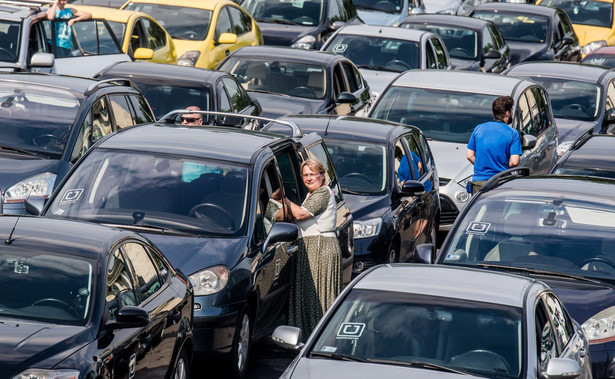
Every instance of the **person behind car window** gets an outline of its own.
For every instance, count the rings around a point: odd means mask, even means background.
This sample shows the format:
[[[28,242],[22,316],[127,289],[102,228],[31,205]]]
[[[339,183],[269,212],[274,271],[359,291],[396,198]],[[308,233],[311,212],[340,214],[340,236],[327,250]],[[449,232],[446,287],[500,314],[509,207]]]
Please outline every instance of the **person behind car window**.
[[[72,25],[76,22],[86,20],[91,18],[91,14],[87,12],[65,7],[68,1],[69,0],[54,0],[53,5],[46,11],[47,19],[52,20],[61,20],[54,23],[56,43],[56,55],[63,57],[70,56],[72,49]]]
[[[203,118],[201,114],[197,113],[186,113],[188,114],[183,114],[181,117],[181,121],[182,125],[202,125],[203,123]],[[202,109],[197,106],[190,106],[185,109],[191,111],[202,111],[200,110]]]

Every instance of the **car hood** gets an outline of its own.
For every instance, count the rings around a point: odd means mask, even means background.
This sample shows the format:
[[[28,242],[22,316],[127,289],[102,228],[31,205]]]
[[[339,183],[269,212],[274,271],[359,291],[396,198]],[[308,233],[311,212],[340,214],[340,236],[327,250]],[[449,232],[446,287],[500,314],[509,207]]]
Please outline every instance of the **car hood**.
[[[547,47],[545,44],[527,43],[522,42],[506,41],[506,44],[509,46],[511,55],[510,60],[511,66],[524,61],[530,61],[535,59],[539,56],[546,51]]]
[[[188,51],[198,51],[202,50],[203,46],[203,41],[184,40],[180,39],[172,39],[176,50],[176,54],[178,58]]]
[[[250,97],[258,101],[263,111],[263,117],[276,118],[291,114],[318,114],[323,112],[324,105],[322,100],[315,100],[262,92],[248,91]]]
[[[400,14],[393,14],[380,11],[368,10],[357,10],[359,17],[363,20],[365,24],[373,25],[377,25],[390,26],[394,24],[398,24],[405,18]]]
[[[389,379],[402,378],[443,379],[441,378],[473,378],[474,376],[449,373],[441,371],[392,365],[379,364],[373,363],[349,362],[336,360],[315,358],[306,358],[302,357],[297,363],[292,373],[292,379],[323,378],[338,378],[349,377],[350,372],[353,379],[370,379],[380,377],[385,377]]]
[[[140,232],[154,243],[167,258],[174,267],[179,269],[186,275],[190,275],[204,268],[216,265],[223,265],[230,269],[236,266],[245,253],[248,240],[245,236],[239,237],[205,237],[201,238],[197,237],[172,236]]]
[[[4,376],[11,377],[31,367],[51,368],[74,352],[78,348],[86,344],[93,338],[85,327],[61,325],[46,323],[31,322],[23,320],[10,319],[2,317],[0,321],[0,351],[2,355],[0,362],[0,373]]]
[[[390,197],[387,195],[365,196],[367,195],[355,195],[347,193],[344,193],[344,198],[353,215],[354,220],[358,220],[383,216],[382,215],[386,208],[390,207]]]
[[[401,73],[385,71],[372,70],[360,68],[359,70],[361,74],[367,83],[373,96],[378,97],[389,83],[395,79]]]
[[[480,66],[480,62],[479,61],[469,60],[450,57],[451,67],[451,69],[456,70],[474,71],[478,71],[478,70]]]
[[[579,40],[579,45],[583,46],[594,41],[607,40],[612,32],[611,28],[606,28],[602,27],[592,26],[577,24],[573,24],[573,28]]]
[[[574,141],[578,137],[585,132],[590,129],[597,133],[600,131],[600,124],[594,121],[587,121],[575,120],[560,118],[555,118],[556,123],[558,132],[558,141],[560,144],[564,142],[570,142]],[[596,130],[596,126],[598,129]]]
[[[120,54],[96,55],[78,57],[56,58],[52,72],[52,73],[57,74],[77,76],[88,77],[94,77],[101,72],[105,68],[113,64],[120,62],[129,62],[133,60],[126,54]]]
[[[318,27],[317,25],[312,26],[292,25],[285,25],[268,22],[258,21],[258,24],[262,34],[265,46],[266,45],[290,46],[295,41],[301,37],[308,34],[315,34]]]
[[[457,182],[464,179],[473,174],[473,167],[466,157],[467,145],[460,143],[445,142],[430,140],[429,144],[437,166],[438,176],[441,178],[446,178],[454,180]]]
[[[4,192],[11,186],[22,180],[43,172],[49,172],[57,174],[61,163],[60,159],[50,159],[38,158],[18,153],[0,152],[0,189]]]

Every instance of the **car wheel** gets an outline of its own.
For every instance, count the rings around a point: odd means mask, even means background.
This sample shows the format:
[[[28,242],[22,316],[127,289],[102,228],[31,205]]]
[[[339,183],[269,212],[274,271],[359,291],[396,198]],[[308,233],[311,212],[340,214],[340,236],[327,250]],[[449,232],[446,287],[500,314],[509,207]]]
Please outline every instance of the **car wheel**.
[[[177,361],[173,370],[173,374],[172,379],[187,379],[188,377],[190,361],[189,360],[188,355],[184,349],[182,349]]]
[[[236,329],[228,365],[231,373],[232,377],[240,379],[245,377],[247,370],[247,366],[249,357],[251,338],[252,319],[247,305],[240,314],[240,315]]]
[[[397,261],[397,252],[395,248],[396,247],[392,247],[387,254],[386,263],[396,263]]]

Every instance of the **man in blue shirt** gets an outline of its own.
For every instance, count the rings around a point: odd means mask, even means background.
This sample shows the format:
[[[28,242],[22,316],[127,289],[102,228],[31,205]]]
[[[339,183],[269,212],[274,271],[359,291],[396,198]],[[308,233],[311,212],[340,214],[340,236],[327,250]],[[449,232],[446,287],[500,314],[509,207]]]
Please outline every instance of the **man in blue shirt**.
[[[508,125],[512,122],[512,110],[515,100],[509,96],[503,96],[496,99],[492,105],[494,120],[480,124],[475,127],[467,146],[466,158],[474,165],[474,174],[472,178],[472,194],[476,193],[485,182],[496,174],[509,168],[516,167],[519,163],[522,150],[519,133]]]

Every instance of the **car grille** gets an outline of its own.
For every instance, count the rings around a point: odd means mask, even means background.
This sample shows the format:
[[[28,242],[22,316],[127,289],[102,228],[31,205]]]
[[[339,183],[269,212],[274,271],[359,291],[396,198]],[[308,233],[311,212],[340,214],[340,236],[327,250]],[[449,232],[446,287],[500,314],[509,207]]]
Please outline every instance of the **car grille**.
[[[452,224],[455,220],[459,214],[459,212],[457,208],[451,199],[447,195],[440,194],[441,210],[441,217],[440,224],[445,225]]]

